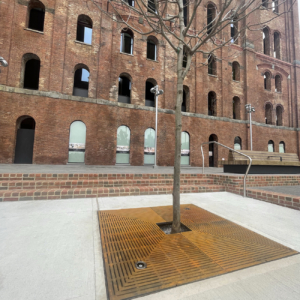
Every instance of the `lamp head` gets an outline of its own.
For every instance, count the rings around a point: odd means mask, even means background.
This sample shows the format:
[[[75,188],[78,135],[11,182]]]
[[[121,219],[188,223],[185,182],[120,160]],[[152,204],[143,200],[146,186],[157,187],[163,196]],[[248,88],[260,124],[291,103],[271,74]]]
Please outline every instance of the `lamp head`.
[[[150,89],[150,92],[156,94],[156,89],[157,91],[158,87],[157,85]]]
[[[5,58],[1,57],[0,58],[0,63],[3,67],[7,67],[8,65],[7,61],[3,59]]]

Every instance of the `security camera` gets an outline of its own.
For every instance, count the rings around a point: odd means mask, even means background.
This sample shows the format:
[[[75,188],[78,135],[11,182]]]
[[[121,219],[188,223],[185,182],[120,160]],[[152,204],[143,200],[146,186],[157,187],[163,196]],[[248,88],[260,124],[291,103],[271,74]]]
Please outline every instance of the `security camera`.
[[[165,92],[163,90],[159,90],[157,95],[161,95]]]
[[[256,109],[252,108],[252,112],[255,112],[255,110]]]
[[[7,67],[8,65],[7,61],[3,59],[5,58],[1,57],[0,58],[0,63],[3,67]]]

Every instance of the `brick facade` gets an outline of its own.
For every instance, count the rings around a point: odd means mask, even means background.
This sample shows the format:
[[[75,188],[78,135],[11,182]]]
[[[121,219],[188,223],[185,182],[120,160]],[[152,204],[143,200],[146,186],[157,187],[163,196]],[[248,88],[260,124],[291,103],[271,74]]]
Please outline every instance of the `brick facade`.
[[[174,157],[174,112],[176,93],[176,79],[173,49],[158,35],[157,61],[152,61],[146,58],[146,38],[134,33],[133,55],[120,53],[120,33],[122,28],[99,11],[90,3],[86,4],[81,1],[53,0],[43,1],[45,8],[44,32],[38,32],[27,28],[29,0],[12,0],[0,3],[0,54],[10,63],[8,68],[1,67],[0,82],[0,163],[14,163],[16,136],[20,116],[31,116],[36,122],[33,156],[33,164],[66,164],[68,160],[68,151],[70,124],[77,120],[84,122],[87,128],[85,160],[85,164],[110,165],[116,164],[116,142],[117,128],[123,124],[131,129],[130,144],[130,165],[144,165],[144,133],[146,129],[155,125],[155,108],[145,107],[145,81],[151,77],[165,92],[159,97],[158,140],[158,165],[173,165]],[[187,99],[187,112],[183,114],[183,130],[190,134],[190,166],[202,166],[200,144],[208,141],[211,134],[215,134],[219,142],[233,148],[235,136],[242,138],[242,149],[250,149],[248,117],[244,108],[246,103],[251,103],[257,111],[252,115],[253,123],[253,150],[267,151],[268,141],[273,139],[275,146],[275,152],[279,151],[279,142],[284,141],[287,152],[299,153],[300,86],[297,82],[300,72],[299,26],[297,4],[292,12],[281,16],[268,24],[272,52],[274,32],[280,32],[280,59],[263,54],[262,31],[247,31],[245,37],[238,39],[237,44],[222,48],[215,53],[217,60],[217,75],[207,75],[207,66],[195,68],[208,60],[203,54],[197,54],[184,84],[188,88]],[[24,66],[22,64],[22,57],[29,52],[39,57],[41,63],[39,79],[39,89],[35,91],[23,89]],[[86,66],[90,72],[88,98],[72,96],[75,67],[80,64]],[[82,14],[89,16],[93,23],[92,45],[76,42],[77,17]],[[129,74],[132,80],[131,104],[118,103],[118,78],[121,74]],[[208,116],[207,94],[212,90],[216,95],[216,116]],[[273,11],[261,10],[247,20],[253,22],[255,18],[263,21],[272,16]],[[239,120],[233,120],[232,103],[234,97],[238,97],[240,101]],[[232,81],[232,64],[236,60],[240,66],[240,81]],[[283,126],[275,126],[276,108],[279,104],[283,109]],[[265,107],[268,102],[272,105],[272,125],[265,124]],[[263,74],[267,71],[271,74],[271,90],[265,90]],[[206,20],[206,0],[197,13],[197,20]],[[282,92],[275,92],[275,75],[280,75]],[[219,148],[216,160],[227,159],[227,151]],[[229,29],[221,34],[220,38],[229,36]],[[206,166],[208,163],[208,147],[206,145],[206,158]],[[107,2],[103,1],[102,5],[106,8]],[[203,24],[194,24],[199,27]]]

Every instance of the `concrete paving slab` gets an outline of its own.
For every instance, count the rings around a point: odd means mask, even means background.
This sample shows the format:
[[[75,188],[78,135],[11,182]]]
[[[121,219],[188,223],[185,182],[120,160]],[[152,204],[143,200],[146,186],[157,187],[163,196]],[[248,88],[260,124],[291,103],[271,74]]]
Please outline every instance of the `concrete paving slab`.
[[[56,300],[78,299],[83,300],[107,300],[97,215],[98,205],[100,209],[114,209],[168,205],[172,205],[172,195],[148,195],[144,196],[98,198],[98,202],[94,199],[81,199],[46,201],[8,202],[0,202],[0,300],[33,300],[37,299]],[[180,300],[207,299],[211,300],[222,299],[300,299],[300,284],[298,279],[300,272],[300,254],[290,257],[198,282],[193,283],[140,298],[144,300],[171,299]],[[256,200],[243,197],[225,192],[218,193],[194,194],[182,194],[182,203],[192,203],[210,211],[294,249],[300,252],[300,212],[287,208]]]

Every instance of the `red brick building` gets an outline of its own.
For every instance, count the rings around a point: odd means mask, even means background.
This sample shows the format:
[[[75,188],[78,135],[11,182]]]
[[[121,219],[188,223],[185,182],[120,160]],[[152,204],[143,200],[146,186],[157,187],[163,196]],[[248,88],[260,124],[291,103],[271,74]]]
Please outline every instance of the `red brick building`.
[[[41,1],[10,0],[0,2],[0,53],[10,65],[6,68],[1,67],[0,80],[0,163],[66,164],[73,161],[72,154],[87,164],[111,165],[128,160],[131,165],[142,165],[150,161],[144,157],[152,146],[152,141],[145,142],[145,130],[155,127],[155,108],[149,90],[156,83],[165,93],[159,97],[157,165],[173,165],[174,155],[174,111],[176,95],[176,76],[173,49],[159,36],[143,37],[124,29],[94,7],[92,3],[76,0],[45,0]],[[200,144],[211,140],[216,140],[230,147],[240,143],[242,149],[250,149],[249,123],[245,105],[250,103],[257,110],[252,114],[253,126],[253,150],[299,153],[300,149],[300,86],[299,82],[300,70],[299,26],[297,2],[293,11],[282,15],[268,23],[263,31],[246,31],[245,36],[240,36],[230,45],[218,50],[210,57],[197,53],[184,84],[183,129],[189,150],[185,165],[202,166]],[[276,11],[261,9],[249,18],[247,22],[258,20],[262,22],[287,9],[292,1],[288,1]],[[222,1],[204,1],[197,13],[195,28],[203,25],[199,20],[207,20],[208,11],[220,6]],[[226,150],[214,148],[212,163],[215,167],[218,161],[227,156]],[[126,129],[118,143],[117,132],[120,126]],[[218,38],[228,38],[231,33],[228,27]],[[206,164],[208,165],[208,147],[206,146]],[[104,0],[101,7],[106,7],[108,3]],[[70,133],[72,123],[75,131]]]

